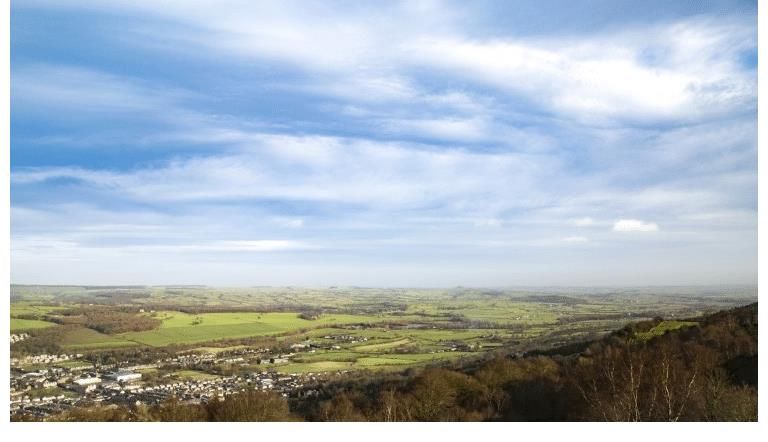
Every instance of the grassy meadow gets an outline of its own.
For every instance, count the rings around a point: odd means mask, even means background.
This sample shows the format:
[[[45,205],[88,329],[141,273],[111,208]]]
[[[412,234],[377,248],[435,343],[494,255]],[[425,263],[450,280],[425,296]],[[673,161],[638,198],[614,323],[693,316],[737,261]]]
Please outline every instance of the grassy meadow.
[[[264,287],[247,288],[175,287],[86,287],[12,286],[11,331],[26,330],[33,334],[55,331],[55,340],[63,351],[96,352],[115,349],[178,346],[184,352],[219,353],[244,349],[243,339],[271,339],[275,345],[307,344],[285,362],[271,366],[284,373],[317,372],[364,369],[392,370],[474,356],[500,348],[516,351],[554,346],[597,337],[622,327],[628,323],[660,316],[671,319],[637,335],[637,339],[649,339],[670,330],[691,325],[682,319],[754,301],[754,292],[712,293],[683,289],[615,291],[603,289],[594,291],[538,290],[318,288]],[[60,326],[50,321],[61,319],[69,308],[85,311],[118,311],[154,319],[150,328],[109,334],[83,322]]]
[[[31,319],[27,319],[11,318],[10,323],[10,328],[11,332],[19,332],[28,330],[35,329],[50,327],[57,325],[51,322]]]

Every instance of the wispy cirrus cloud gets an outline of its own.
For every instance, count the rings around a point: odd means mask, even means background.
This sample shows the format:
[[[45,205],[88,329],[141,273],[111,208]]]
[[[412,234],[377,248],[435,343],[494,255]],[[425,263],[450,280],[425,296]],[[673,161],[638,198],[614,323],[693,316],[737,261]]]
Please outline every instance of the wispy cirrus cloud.
[[[747,50],[755,39],[751,31],[739,22],[727,23],[692,20],[657,26],[648,34],[631,30],[622,33],[567,40],[480,41],[469,39],[436,39],[414,42],[409,49],[417,59],[430,61],[438,67],[453,69],[472,79],[514,94],[521,94],[548,111],[563,113],[586,123],[612,124],[617,121],[642,123],[680,121],[690,122],[719,115],[724,112],[754,108],[755,77],[744,69],[740,59],[723,48]],[[707,107],[712,103],[717,103],[716,108]]]
[[[613,227],[613,231],[618,232],[655,232],[660,229],[656,223],[633,219],[623,219],[615,222]]]
[[[303,268],[302,282],[332,282],[356,268],[354,283],[443,285],[447,268],[473,282],[518,283],[572,282],[577,267],[582,281],[638,281],[636,268],[660,282],[749,279],[754,270],[756,223],[756,26],[753,14],[743,7],[712,8],[704,4],[644,7],[633,15],[596,8],[587,20],[572,11],[558,18],[558,7],[526,24],[525,10],[537,11],[533,3],[509,15],[506,2],[487,2],[484,6],[446,1],[412,1],[355,5],[321,2],[181,1],[30,1],[14,3],[12,79],[12,243],[16,277],[32,282],[40,267],[59,280],[74,275],[120,279],[120,263],[133,275],[155,273],[160,253],[167,273],[182,277],[191,270],[210,269],[217,281],[255,282],[240,274],[290,283]]]
[[[294,137],[282,135],[252,134],[244,149],[235,154],[172,160],[161,167],[154,167],[127,172],[114,172],[70,167],[20,170],[13,172],[12,179],[15,184],[31,184],[63,179],[69,179],[108,192],[112,192],[140,201],[199,201],[225,199],[271,198],[314,201],[333,201],[367,206],[404,208],[438,204],[442,206],[468,206],[497,198],[508,206],[525,205],[533,196],[529,189],[537,188],[535,181],[549,178],[554,180],[560,167],[556,159],[517,153],[481,153],[458,149],[432,149],[395,143],[327,137]]]

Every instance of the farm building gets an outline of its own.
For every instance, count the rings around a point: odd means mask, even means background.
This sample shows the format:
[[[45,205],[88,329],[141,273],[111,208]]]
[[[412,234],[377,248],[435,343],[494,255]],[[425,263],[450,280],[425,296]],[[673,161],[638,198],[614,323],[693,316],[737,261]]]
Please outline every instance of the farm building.
[[[94,385],[100,383],[101,383],[102,380],[98,377],[85,377],[83,378],[76,379],[72,382],[79,386]]]
[[[112,379],[118,382],[130,382],[135,381],[141,379],[142,374],[129,371],[117,371],[106,376],[110,379]]]

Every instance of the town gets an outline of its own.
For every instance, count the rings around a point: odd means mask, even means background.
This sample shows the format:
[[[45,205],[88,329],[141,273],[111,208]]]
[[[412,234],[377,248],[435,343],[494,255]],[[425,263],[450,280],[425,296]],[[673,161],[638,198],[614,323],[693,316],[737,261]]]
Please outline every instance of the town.
[[[122,406],[155,405],[173,397],[184,403],[205,403],[215,397],[224,397],[251,389],[275,391],[286,397],[293,395],[312,395],[314,390],[306,387],[330,376],[341,375],[343,371],[334,374],[322,373],[280,373],[273,368],[287,361],[295,353],[281,354],[271,354],[268,349],[248,349],[231,352],[224,356],[211,353],[190,353],[160,360],[150,364],[130,365],[129,361],[106,365],[89,363],[83,359],[84,354],[42,355],[11,359],[11,418],[26,415],[42,419],[75,406],[82,407],[97,404]],[[228,376],[214,375],[216,367],[234,363],[255,363],[262,366],[263,370]],[[168,372],[159,378],[155,377],[148,378],[142,374],[159,370]],[[293,346],[299,351],[313,351],[308,343]]]

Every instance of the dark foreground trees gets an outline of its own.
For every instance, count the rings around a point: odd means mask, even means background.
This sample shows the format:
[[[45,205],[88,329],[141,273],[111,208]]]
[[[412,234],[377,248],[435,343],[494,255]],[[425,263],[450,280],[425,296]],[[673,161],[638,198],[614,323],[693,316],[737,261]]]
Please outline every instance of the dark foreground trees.
[[[173,398],[159,405],[150,407],[139,404],[129,407],[121,407],[114,405],[83,408],[74,408],[49,419],[53,421],[106,421],[111,422],[144,421],[180,422],[203,421],[235,422],[239,421],[258,422],[292,421],[300,419],[290,413],[287,400],[279,394],[272,392],[265,392],[252,390],[222,398],[216,398],[205,404],[185,404]]]
[[[649,340],[640,340],[634,332],[641,325],[634,325],[596,342],[577,353],[544,355],[516,359],[502,356],[475,366],[455,369],[427,369],[406,379],[382,376],[378,379],[324,386],[322,395],[299,404],[302,416],[310,420],[440,421],[447,420],[555,421],[574,420],[623,421],[754,421],[757,417],[757,308],[756,304],[701,319],[698,326],[669,332]]]

